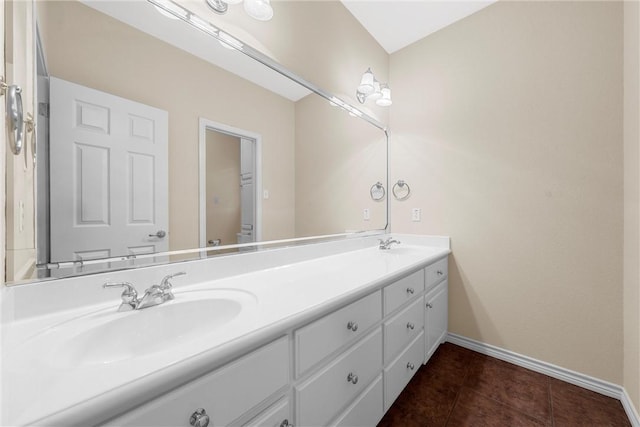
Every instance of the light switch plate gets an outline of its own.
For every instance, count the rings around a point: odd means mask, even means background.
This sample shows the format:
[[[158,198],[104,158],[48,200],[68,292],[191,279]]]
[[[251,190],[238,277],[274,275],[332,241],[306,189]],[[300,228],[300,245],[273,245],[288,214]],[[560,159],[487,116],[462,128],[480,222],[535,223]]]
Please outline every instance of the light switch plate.
[[[420,222],[421,220],[421,209],[419,208],[413,208],[412,211],[411,217],[413,222]]]

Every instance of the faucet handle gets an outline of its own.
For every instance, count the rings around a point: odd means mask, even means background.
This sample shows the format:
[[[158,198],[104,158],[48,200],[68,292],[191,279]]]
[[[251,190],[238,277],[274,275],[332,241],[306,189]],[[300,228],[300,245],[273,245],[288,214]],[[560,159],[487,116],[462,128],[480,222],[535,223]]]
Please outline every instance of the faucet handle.
[[[127,282],[108,282],[103,284],[103,288],[120,287],[125,287],[121,295],[122,303],[120,310],[124,310],[127,305],[130,309],[134,309],[138,301],[138,296],[137,292],[135,288],[131,283]]]
[[[179,272],[165,276],[161,281],[160,285],[159,285],[161,289],[166,290],[170,289],[172,288],[172,284],[170,282],[171,279],[178,276],[185,275],[186,275],[186,272],[182,271],[183,272]]]

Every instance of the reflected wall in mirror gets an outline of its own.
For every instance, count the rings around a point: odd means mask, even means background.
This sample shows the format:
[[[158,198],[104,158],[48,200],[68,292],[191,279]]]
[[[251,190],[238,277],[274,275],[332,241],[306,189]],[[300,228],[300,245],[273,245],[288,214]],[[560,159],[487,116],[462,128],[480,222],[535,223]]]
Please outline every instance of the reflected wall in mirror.
[[[251,240],[274,240],[386,228],[386,202],[373,202],[368,189],[377,181],[386,182],[386,136],[380,129],[329,104],[325,99],[267,69],[261,77],[248,77],[242,52],[223,48],[218,41],[182,21],[162,16],[151,3],[136,1],[81,2],[77,1],[35,1],[35,7],[41,42],[42,64],[38,81],[52,84],[38,102],[49,105],[49,143],[40,138],[41,154],[50,148],[49,161],[42,155],[37,162],[38,173],[52,189],[37,186],[38,263],[72,261],[189,249],[212,245],[245,242],[246,227],[255,226]],[[216,194],[207,195],[209,172],[215,177],[216,170],[199,149],[200,119],[259,135],[262,148],[254,160],[261,165],[252,182],[253,217],[248,223],[236,222],[219,237],[206,233],[207,221],[200,208],[202,198],[215,204]],[[40,277],[78,274],[110,267],[103,265],[88,270],[84,267],[55,271],[38,270]],[[242,78],[213,63],[221,57],[241,69]],[[226,188],[236,187],[236,197],[242,198],[240,173]],[[55,257],[56,238],[68,246],[62,256]],[[43,205],[50,196],[52,209],[49,220],[41,220],[48,210]],[[38,124],[45,128],[47,110],[41,109]],[[205,164],[207,180],[201,184],[199,165]],[[8,281],[37,278],[28,274],[22,277],[7,277]],[[140,265],[151,260],[131,260],[128,265]],[[68,222],[68,231],[58,224],[60,218]],[[70,239],[71,231],[79,233],[77,239]],[[364,208],[369,210],[369,219],[364,220]],[[61,144],[67,147],[64,155],[58,148]],[[57,214],[61,204],[66,209]]]

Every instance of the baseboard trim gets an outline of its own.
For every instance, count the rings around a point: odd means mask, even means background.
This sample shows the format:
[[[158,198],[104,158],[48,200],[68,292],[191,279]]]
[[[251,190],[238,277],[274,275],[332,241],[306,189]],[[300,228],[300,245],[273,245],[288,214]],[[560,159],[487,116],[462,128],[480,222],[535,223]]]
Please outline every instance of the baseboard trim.
[[[637,411],[630,398],[625,388],[622,388],[622,395],[620,400],[623,406],[631,424],[634,427],[640,427],[640,416]]]
[[[607,396],[620,400],[633,427],[640,427],[640,418],[625,389],[621,386],[545,362],[488,344],[484,343],[457,334],[447,333],[446,341],[495,358],[529,369]]]

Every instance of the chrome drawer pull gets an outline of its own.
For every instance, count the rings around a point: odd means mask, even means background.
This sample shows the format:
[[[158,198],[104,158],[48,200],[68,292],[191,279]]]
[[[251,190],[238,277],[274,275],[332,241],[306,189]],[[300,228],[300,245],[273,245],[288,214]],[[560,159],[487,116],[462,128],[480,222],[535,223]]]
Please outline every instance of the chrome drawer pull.
[[[415,326],[413,323],[409,322],[407,324],[407,328],[413,330]]]
[[[206,412],[204,408],[198,408],[191,416],[189,421],[191,426],[198,427],[206,427],[209,425],[210,419]]]
[[[413,363],[409,362],[407,364],[407,368],[411,370],[414,370],[415,367]]]
[[[280,425],[280,427],[294,427],[294,425],[289,423],[288,419],[284,419]]]
[[[414,290],[412,287],[408,287],[406,290],[407,293],[410,294],[414,294],[415,291]]]
[[[356,322],[350,321],[347,325],[347,329],[352,330],[350,331],[356,332],[358,329],[358,325]]]
[[[426,306],[428,308],[433,308],[432,304],[431,303],[427,303]]]
[[[349,373],[347,377],[347,381],[353,383],[354,385],[357,384],[358,380],[358,376],[352,373]]]

